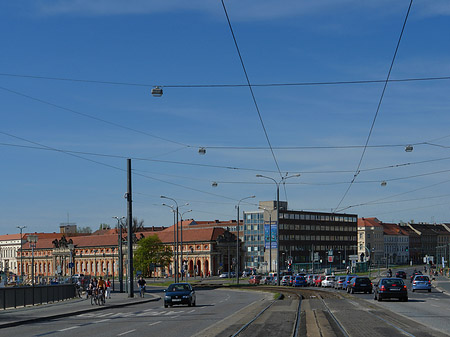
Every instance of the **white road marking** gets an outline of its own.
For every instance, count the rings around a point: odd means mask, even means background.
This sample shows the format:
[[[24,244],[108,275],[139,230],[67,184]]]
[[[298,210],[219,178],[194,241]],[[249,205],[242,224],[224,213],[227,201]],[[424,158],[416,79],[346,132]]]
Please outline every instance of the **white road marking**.
[[[105,314],[96,316],[99,317],[106,317],[114,314],[112,313],[107,313]]]
[[[134,330],[127,331],[117,335],[118,336],[120,336],[131,333],[135,331],[136,331],[136,329],[132,329]]]
[[[433,304],[429,304],[434,307],[438,307],[439,309],[440,306]]]
[[[81,327],[79,326],[71,326],[73,327],[69,327],[64,329],[59,330],[57,330],[61,332],[70,330],[75,329]]]
[[[155,325],[158,324],[159,324],[163,321],[159,321],[149,324],[149,326]]]
[[[188,312],[186,313],[190,313],[195,312],[195,310],[194,308],[193,310],[191,310]]]
[[[98,324],[96,323],[101,323],[106,322],[112,320],[108,318],[109,319],[98,320],[100,321],[95,321],[92,323]]]

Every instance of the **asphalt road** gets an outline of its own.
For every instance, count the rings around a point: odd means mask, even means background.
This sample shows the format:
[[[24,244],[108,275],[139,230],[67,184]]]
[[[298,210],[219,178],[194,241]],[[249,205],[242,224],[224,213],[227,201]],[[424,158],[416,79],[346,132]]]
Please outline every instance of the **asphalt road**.
[[[19,327],[4,329],[0,330],[0,336],[16,336],[20,329],[20,336],[94,336],[98,337],[105,336],[162,336],[166,337],[185,336],[191,336],[235,313],[241,309],[256,301],[260,301],[268,295],[258,292],[251,292],[233,291],[218,289],[197,289],[197,307],[180,306],[164,309],[162,300],[128,307],[116,308],[54,320],[32,324],[23,325]],[[90,303],[86,302],[86,306],[90,308]]]

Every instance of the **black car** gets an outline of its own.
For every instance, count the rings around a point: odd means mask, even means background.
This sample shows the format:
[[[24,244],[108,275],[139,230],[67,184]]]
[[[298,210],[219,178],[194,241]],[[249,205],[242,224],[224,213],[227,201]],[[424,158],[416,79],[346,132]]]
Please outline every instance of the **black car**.
[[[406,275],[407,276],[405,271],[397,271],[395,275],[398,278],[406,279]]]
[[[170,285],[167,289],[164,290],[165,294],[164,299],[164,307],[166,308],[169,306],[180,304],[186,304],[189,306],[196,306],[196,296],[195,291],[189,283],[175,283]]]
[[[349,282],[347,288],[347,292],[350,293],[362,292],[371,294],[372,292],[372,284],[371,280],[367,277],[353,277]]]
[[[381,278],[374,288],[374,299],[380,301],[384,299],[393,298],[397,298],[402,301],[408,301],[407,287],[404,282],[402,278]]]
[[[411,276],[410,279],[411,284],[413,280],[416,275],[422,275],[422,272],[420,271],[414,271]]]

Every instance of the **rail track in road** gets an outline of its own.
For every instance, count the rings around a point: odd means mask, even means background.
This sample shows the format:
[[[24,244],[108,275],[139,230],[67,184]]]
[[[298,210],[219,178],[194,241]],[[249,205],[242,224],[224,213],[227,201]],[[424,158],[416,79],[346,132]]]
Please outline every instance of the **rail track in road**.
[[[308,328],[308,335],[312,335],[309,330],[315,330],[320,336],[323,323],[323,317],[314,315],[310,317],[307,325],[306,322],[306,315],[302,308],[302,300],[307,299],[318,299],[323,301],[324,298],[342,298],[341,294],[323,291],[316,289],[262,286],[256,287],[247,287],[239,289],[253,289],[277,293],[283,298],[283,302],[276,299],[272,301],[253,316],[249,318],[238,330],[227,336],[238,337],[243,337],[260,335],[281,336],[285,337],[290,336],[294,337],[305,336]],[[329,326],[328,320],[331,318],[333,322],[332,329],[342,331],[335,336],[348,336],[338,322],[330,310],[326,321]]]
[[[253,304],[237,314],[238,318],[231,322],[224,322],[222,332],[213,336],[222,337],[246,337],[253,336],[290,337],[323,336],[332,337],[377,336],[390,337],[399,335],[413,337],[417,336],[426,337],[443,337],[448,335],[403,316],[357,296],[341,292],[326,290],[319,288],[299,288],[268,286],[240,286],[239,290],[253,290],[277,293],[283,296],[282,300],[275,299]]]

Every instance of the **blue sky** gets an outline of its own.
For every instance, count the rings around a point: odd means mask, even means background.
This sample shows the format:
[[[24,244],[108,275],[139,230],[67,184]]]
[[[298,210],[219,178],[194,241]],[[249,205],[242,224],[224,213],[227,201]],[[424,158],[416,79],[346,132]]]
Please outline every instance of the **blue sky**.
[[[107,1],[91,0],[23,1],[0,3],[0,26],[2,33],[2,51],[0,55],[0,105],[2,120],[0,131],[2,162],[1,226],[4,234],[17,232],[16,225],[26,225],[29,231],[58,231],[59,224],[68,221],[96,229],[102,223],[115,224],[112,216],[126,216],[126,158],[132,158],[133,176],[133,214],[147,225],[172,225],[170,209],[161,206],[160,194],[176,199],[184,211],[193,209],[184,216],[198,220],[235,219],[237,201],[253,194],[256,199],[241,203],[241,210],[254,210],[259,200],[270,200],[276,197],[275,183],[255,176],[261,174],[281,179],[248,87],[191,87],[195,85],[245,85],[246,81],[225,15],[220,1]],[[279,86],[254,86],[253,90],[281,175],[301,173],[301,177],[289,179],[279,195],[295,210],[344,211],[366,217],[375,216],[386,222],[410,221],[449,222],[450,176],[449,79],[388,83],[364,156],[363,151],[385,83]],[[283,1],[225,1],[226,6],[251,84],[297,83],[376,80],[386,79],[409,4],[408,0],[394,1]],[[450,77],[449,49],[450,45],[450,4],[446,1],[415,0],[413,4],[392,70],[391,79]],[[157,84],[164,88],[163,98],[152,97],[149,90]],[[362,156],[360,172],[350,185]],[[206,147],[206,155],[198,155],[198,147]],[[414,151],[407,153],[403,147],[414,144]]]

